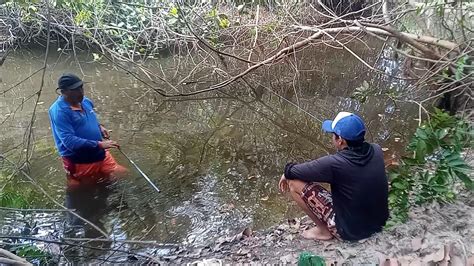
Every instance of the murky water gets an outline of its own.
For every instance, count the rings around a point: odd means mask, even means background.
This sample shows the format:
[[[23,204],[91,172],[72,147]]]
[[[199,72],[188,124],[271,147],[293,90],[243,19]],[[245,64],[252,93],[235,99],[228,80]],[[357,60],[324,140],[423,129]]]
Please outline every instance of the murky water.
[[[156,240],[165,243],[179,243],[200,244],[224,234],[232,234],[248,226],[260,230],[299,213],[277,190],[277,183],[286,162],[294,160],[307,160],[332,152],[330,137],[321,133],[319,120],[332,117],[340,110],[359,112],[364,118],[369,128],[368,138],[389,149],[388,153],[400,151],[403,142],[416,124],[413,119],[418,112],[413,106],[397,104],[382,96],[369,97],[364,104],[350,98],[351,92],[365,80],[372,85],[386,89],[403,90],[403,84],[396,80],[376,76],[350,55],[329,49],[307,49],[298,56],[300,76],[293,76],[285,64],[258,72],[262,75],[257,97],[240,83],[215,94],[200,95],[195,99],[162,99],[134,78],[104,62],[92,62],[92,55],[82,54],[78,58],[84,73],[86,95],[94,100],[102,123],[112,130],[112,138],[120,142],[124,152],[138,164],[162,190],[158,195],[121,154],[113,151],[115,158],[131,170],[131,174],[110,189],[69,194],[65,193],[65,176],[50,133],[47,109],[55,99],[56,81],[60,74],[67,71],[81,74],[77,60],[54,52],[50,57],[34,130],[37,144],[31,167],[31,174],[55,198],[71,207],[118,239]],[[33,101],[29,101],[21,107],[22,102],[39,88],[40,74],[35,76],[0,97],[0,152],[14,156],[10,150],[21,142],[30,119]],[[26,222],[37,223],[37,236],[99,237],[98,233],[91,228],[74,229],[74,220],[64,213],[24,214],[0,210],[2,234],[21,234]],[[1,69],[1,92],[20,81],[42,66],[43,52],[22,51],[10,56]],[[393,76],[399,74],[396,63],[382,57],[376,65]],[[38,192],[32,203],[36,207],[55,207]],[[377,52],[362,47],[359,52],[373,63]],[[21,183],[25,190],[34,191],[28,183]],[[161,59],[166,64],[173,65],[172,59]],[[313,117],[297,109],[296,103]]]

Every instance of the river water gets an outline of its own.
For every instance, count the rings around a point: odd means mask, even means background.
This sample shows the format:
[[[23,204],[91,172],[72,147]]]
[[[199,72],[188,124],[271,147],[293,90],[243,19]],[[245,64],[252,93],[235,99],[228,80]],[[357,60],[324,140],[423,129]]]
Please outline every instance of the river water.
[[[362,103],[350,97],[355,88],[360,87],[364,81],[383,90],[402,92],[408,87],[402,81],[373,74],[352,56],[339,50],[312,48],[298,54],[300,75],[294,76],[284,63],[254,74],[262,76],[257,97],[246,88],[236,85],[213,94],[199,95],[197,99],[168,99],[160,97],[134,78],[105,61],[94,62],[91,54],[85,53],[78,55],[77,59],[58,53],[50,54],[43,90],[38,107],[34,126],[35,150],[29,172],[55,199],[73,208],[117,239],[155,240],[161,243],[182,243],[194,245],[206,243],[221,235],[234,234],[246,227],[262,229],[300,214],[276,188],[286,162],[309,160],[332,152],[330,137],[321,133],[319,120],[332,117],[341,110],[357,112],[364,118],[369,130],[367,137],[387,149],[387,156],[399,153],[416,125],[417,107],[394,102],[385,96],[372,94]],[[50,130],[47,110],[55,98],[56,79],[64,72],[73,72],[85,78],[85,94],[94,101],[100,121],[111,130],[112,138],[120,143],[124,152],[161,188],[161,193],[155,192],[119,152],[111,151],[118,162],[130,169],[130,174],[111,188],[73,193],[65,193],[65,174],[55,149]],[[11,149],[22,142],[26,128],[30,121],[34,100],[24,100],[38,89],[41,75],[37,74],[0,97],[0,152],[13,160],[18,159],[18,149]],[[75,226],[75,220],[64,213],[24,213],[0,210],[2,235],[22,235],[25,228],[36,227],[30,235],[36,237],[82,237],[91,238],[100,236],[93,228]],[[10,56],[1,69],[1,92],[9,88],[43,66],[43,51],[20,51]],[[401,74],[396,62],[389,60],[387,51],[376,61],[378,50],[361,47],[358,52],[383,71],[394,76]],[[29,194],[31,208],[58,208],[19,175],[15,182],[19,190]],[[173,59],[162,58],[161,63],[166,66],[173,65]],[[106,256],[95,252],[92,257]]]

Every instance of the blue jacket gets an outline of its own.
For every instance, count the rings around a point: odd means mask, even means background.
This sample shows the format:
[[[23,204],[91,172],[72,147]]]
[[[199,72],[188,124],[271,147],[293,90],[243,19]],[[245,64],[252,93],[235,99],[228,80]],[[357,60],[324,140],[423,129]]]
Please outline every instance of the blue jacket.
[[[91,163],[101,161],[105,158],[105,153],[104,149],[100,148],[98,142],[102,140],[102,136],[97,118],[93,108],[94,108],[92,101],[85,97],[81,103],[83,111],[72,109],[70,104],[64,100],[63,96],[59,96],[57,100],[53,103],[49,109],[49,115],[51,127],[57,150],[61,156],[70,160],[74,163]]]

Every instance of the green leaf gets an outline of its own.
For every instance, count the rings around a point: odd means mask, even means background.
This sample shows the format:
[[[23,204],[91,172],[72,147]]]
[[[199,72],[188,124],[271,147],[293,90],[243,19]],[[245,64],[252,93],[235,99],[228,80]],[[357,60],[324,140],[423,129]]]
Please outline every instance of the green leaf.
[[[449,133],[448,129],[444,128],[438,131],[438,139],[441,140],[445,138]]]
[[[419,140],[416,147],[415,158],[416,158],[418,162],[424,162],[427,148],[425,141],[421,140]]]
[[[463,182],[467,189],[472,190],[473,188],[473,182],[471,178],[467,175],[461,172],[456,172],[457,175],[459,179]]]
[[[169,12],[170,14],[171,15],[175,17],[178,17],[178,8],[176,7],[172,7]]]
[[[230,21],[226,18],[222,18],[224,19],[219,18],[219,26],[221,29],[225,29],[229,27],[230,25]]]
[[[418,128],[416,131],[415,136],[421,139],[426,140],[428,139],[428,136],[425,128]]]

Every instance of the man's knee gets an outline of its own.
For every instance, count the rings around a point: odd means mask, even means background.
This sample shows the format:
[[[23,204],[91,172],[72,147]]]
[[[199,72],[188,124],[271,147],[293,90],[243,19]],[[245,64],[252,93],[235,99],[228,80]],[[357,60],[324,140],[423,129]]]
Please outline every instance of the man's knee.
[[[302,192],[304,188],[307,183],[299,180],[288,180],[288,183],[290,191],[296,193],[300,193]]]

